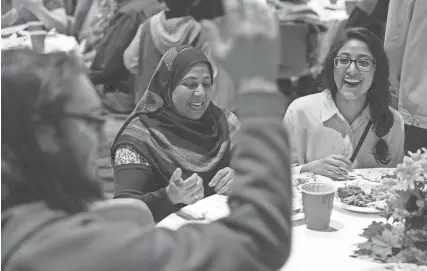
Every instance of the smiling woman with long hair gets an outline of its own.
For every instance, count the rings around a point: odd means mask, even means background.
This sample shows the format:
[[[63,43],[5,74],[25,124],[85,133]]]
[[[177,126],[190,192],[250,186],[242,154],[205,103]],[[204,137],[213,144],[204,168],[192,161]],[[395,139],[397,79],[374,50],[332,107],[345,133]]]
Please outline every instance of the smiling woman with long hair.
[[[354,168],[395,167],[403,158],[404,131],[402,116],[389,106],[390,97],[388,80],[389,70],[388,61],[380,40],[366,28],[352,28],[347,30],[342,40],[331,51],[325,65],[325,84],[328,89],[320,93],[298,99],[291,104],[286,114],[284,122],[292,134],[293,142],[293,163],[299,167],[294,167],[294,171],[308,171],[337,179],[342,179]]]

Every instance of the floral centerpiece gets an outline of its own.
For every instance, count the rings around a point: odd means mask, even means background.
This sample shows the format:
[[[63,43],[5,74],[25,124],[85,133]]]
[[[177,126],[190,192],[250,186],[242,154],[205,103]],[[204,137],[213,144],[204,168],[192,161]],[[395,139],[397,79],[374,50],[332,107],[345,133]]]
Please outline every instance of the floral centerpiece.
[[[405,156],[402,164],[399,164],[395,172],[396,178],[387,182],[390,187],[391,196],[387,203],[385,218],[385,222],[374,222],[364,230],[361,236],[368,240],[363,243],[359,244],[354,256],[357,257],[368,257],[380,262],[389,263],[411,263],[421,265],[427,265],[427,149],[423,148],[415,153],[409,153],[409,156]]]

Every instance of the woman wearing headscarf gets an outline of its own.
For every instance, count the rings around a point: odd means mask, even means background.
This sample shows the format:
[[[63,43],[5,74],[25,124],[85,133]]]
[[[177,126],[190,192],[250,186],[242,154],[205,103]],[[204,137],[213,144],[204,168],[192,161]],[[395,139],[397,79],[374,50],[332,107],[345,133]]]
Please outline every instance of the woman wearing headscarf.
[[[180,46],[169,49],[161,60],[144,95],[117,135],[111,147],[111,154],[114,172],[115,198],[139,198],[148,205],[156,222],[185,206],[215,193],[228,194],[232,187],[234,171],[229,168],[231,150],[235,143],[235,137],[238,130],[239,121],[233,114],[216,106],[211,102],[213,75],[213,69],[205,54],[200,50],[190,46]]]

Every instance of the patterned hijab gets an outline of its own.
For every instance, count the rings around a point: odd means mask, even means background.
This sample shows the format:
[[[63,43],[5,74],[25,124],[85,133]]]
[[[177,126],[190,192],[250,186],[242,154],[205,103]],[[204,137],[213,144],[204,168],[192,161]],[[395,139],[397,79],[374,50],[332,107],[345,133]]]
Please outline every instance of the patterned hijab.
[[[194,64],[201,63],[207,63],[212,77],[212,68],[205,54],[199,49],[189,46],[180,46],[169,49],[163,56],[152,78],[148,88],[132,113],[121,128],[114,141],[110,150],[112,161],[114,161],[115,150],[121,145],[129,144],[136,148],[165,179],[169,179],[174,170],[178,167],[182,167],[184,179],[195,172],[202,173],[216,170],[217,165],[224,159],[229,159],[231,149],[235,142],[235,138],[239,128],[239,122],[236,116],[229,112],[219,108],[211,102],[203,116],[198,120],[193,120],[182,117],[177,114],[172,101],[172,92]]]

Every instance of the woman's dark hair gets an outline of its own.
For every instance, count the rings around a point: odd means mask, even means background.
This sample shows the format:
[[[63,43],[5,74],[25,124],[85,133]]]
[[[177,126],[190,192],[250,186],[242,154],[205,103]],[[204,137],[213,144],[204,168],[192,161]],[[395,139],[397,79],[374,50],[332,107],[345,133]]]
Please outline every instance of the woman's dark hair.
[[[347,29],[343,37],[339,41],[332,49],[325,63],[324,76],[324,84],[331,92],[334,100],[338,91],[334,78],[334,59],[337,55],[338,51],[350,40],[356,39],[365,43],[371,52],[376,63],[376,69],[372,84],[367,94],[367,100],[375,134],[380,138],[378,142],[375,146],[373,152],[377,161],[383,164],[387,164],[390,160],[387,143],[381,138],[389,133],[394,121],[393,114],[389,108],[390,95],[389,88],[389,66],[387,57],[380,39],[367,29],[360,27]]]
[[[24,49],[15,49],[13,50],[2,51],[1,68],[2,113],[1,117],[2,133],[2,178],[2,190],[5,189],[6,193],[2,195],[2,202],[8,203],[1,208],[7,208],[16,205],[38,201],[44,201],[50,208],[63,210],[69,213],[75,213],[86,209],[86,195],[79,190],[79,181],[68,178],[62,178],[58,180],[58,170],[40,149],[36,138],[35,129],[38,121],[50,124],[59,129],[62,120],[61,115],[64,105],[68,100],[72,92],[71,84],[76,75],[85,73],[79,61],[63,53],[42,54]]]

